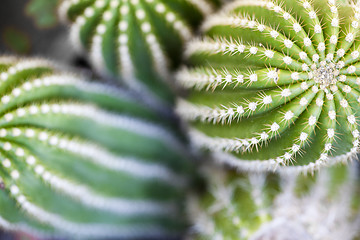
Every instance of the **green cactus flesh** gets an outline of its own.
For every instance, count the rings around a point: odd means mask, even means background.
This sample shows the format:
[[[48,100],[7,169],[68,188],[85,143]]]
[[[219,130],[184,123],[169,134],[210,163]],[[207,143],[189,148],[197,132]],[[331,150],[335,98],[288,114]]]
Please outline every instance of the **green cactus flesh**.
[[[180,206],[186,186],[185,173],[190,169],[185,160],[183,146],[171,133],[155,123],[159,117],[146,106],[135,100],[125,93],[102,84],[86,81],[75,75],[65,73],[53,64],[42,60],[22,60],[11,58],[0,58],[0,88],[1,94],[0,117],[0,178],[4,188],[0,193],[0,227],[9,230],[18,230],[46,236],[57,234],[79,238],[93,238],[100,239],[119,237],[131,238],[145,236],[176,236],[185,225],[179,216],[181,212]]]
[[[345,155],[351,157],[357,152],[359,131],[360,73],[358,40],[360,15],[360,9],[356,6],[334,1],[316,0],[312,1],[300,0],[271,1],[263,0],[245,0],[232,2],[221,12],[207,20],[203,26],[204,38],[192,41],[187,50],[187,55],[192,67],[181,70],[178,75],[178,81],[185,87],[192,90],[188,100],[179,100],[178,111],[183,117],[193,123],[194,130],[192,134],[199,146],[215,151],[219,160],[241,168],[250,169],[267,170],[285,166],[304,172],[316,170],[324,165],[338,161]]]
[[[194,221],[194,239],[205,240],[209,239],[218,240],[276,240],[336,240],[340,239],[347,240],[359,239],[360,235],[360,204],[359,177],[357,166],[353,162],[350,166],[338,165],[323,170],[310,177],[302,175],[283,174],[283,175],[261,173],[257,174],[253,173],[247,174],[242,173],[226,172],[218,168],[208,169],[209,193],[200,199],[192,198],[190,212]]]
[[[169,73],[170,68],[177,66],[181,60],[182,44],[191,37],[193,28],[209,13],[219,4],[216,0],[97,0],[64,0],[59,13],[71,22],[71,38],[75,46],[88,52],[94,67],[101,73],[108,76],[121,76],[127,85],[137,90],[149,90],[157,96],[164,98],[172,98],[168,87],[172,85],[169,81],[171,77]]]

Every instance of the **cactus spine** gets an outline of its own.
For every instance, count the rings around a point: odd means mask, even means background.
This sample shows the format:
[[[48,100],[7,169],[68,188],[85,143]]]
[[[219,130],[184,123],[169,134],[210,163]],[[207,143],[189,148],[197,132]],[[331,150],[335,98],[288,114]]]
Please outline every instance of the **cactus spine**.
[[[335,166],[321,171],[310,177],[299,175],[285,174],[281,175],[261,173],[257,174],[227,172],[219,169],[207,169],[207,179],[210,184],[208,195],[199,200],[192,202],[191,212],[195,221],[194,228],[196,233],[194,239],[239,240],[268,240],[272,239],[281,240],[335,240],[339,239],[354,240],[360,237],[359,225],[360,221],[360,191],[358,183],[359,179],[358,165],[352,163],[348,166]]]
[[[236,1],[228,4],[223,11],[207,20],[203,26],[204,38],[193,41],[187,49],[187,56],[193,67],[183,69],[178,75],[178,81],[185,87],[192,90],[188,100],[179,100],[178,111],[183,117],[192,123],[194,140],[199,146],[214,150],[217,160],[248,170],[272,170],[282,166],[305,172],[317,170],[322,166],[331,164],[354,156],[358,150],[360,89],[359,66],[360,55],[358,35],[359,31],[360,9],[354,5],[343,2],[319,0],[290,0],[278,1],[256,0],[254,1]]]
[[[0,61],[1,97],[0,116],[0,176],[5,189],[0,192],[0,226],[9,230],[19,230],[45,236],[51,235],[101,239],[120,237],[127,238],[175,236],[181,232],[185,224],[179,216],[181,209],[179,204],[184,195],[186,183],[186,174],[190,167],[185,158],[183,144],[168,131],[152,122],[160,120],[157,114],[125,93],[97,83],[86,82],[82,77],[65,73],[53,64],[42,60],[24,60],[2,57]]]
[[[173,98],[169,93],[169,89],[171,76],[169,70],[177,66],[181,60],[182,46],[192,35],[193,28],[218,5],[217,0],[178,0],[174,1],[154,0],[64,0],[59,13],[71,23],[71,38],[78,49],[85,49],[89,56],[94,67],[103,75],[116,77],[121,76],[126,84],[136,90],[150,92],[163,98]]]

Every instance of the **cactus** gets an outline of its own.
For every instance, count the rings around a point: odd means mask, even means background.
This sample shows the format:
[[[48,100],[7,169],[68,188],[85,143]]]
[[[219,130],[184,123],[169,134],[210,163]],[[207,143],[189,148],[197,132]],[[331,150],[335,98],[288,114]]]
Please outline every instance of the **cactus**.
[[[87,52],[94,68],[103,75],[114,77],[122,77],[124,83],[136,90],[141,91],[147,90],[149,94],[168,100],[173,98],[170,90],[171,86],[169,70],[179,65],[182,54],[182,46],[192,35],[193,27],[197,26],[204,16],[211,12],[219,4],[217,0],[177,0],[173,1],[153,0],[64,0],[59,11],[61,16],[71,23],[71,39],[76,48]]]
[[[347,240],[360,239],[360,204],[359,173],[356,164],[352,163],[348,166],[337,165],[316,173],[313,177],[306,177],[302,175],[255,173],[237,173],[211,168],[206,171],[210,185],[208,194],[200,200],[193,198],[191,202],[191,211],[194,221],[193,239],[235,240],[268,240],[272,239],[281,240],[336,240],[340,239]]]
[[[358,48],[360,43],[358,39],[360,15],[360,8],[345,1],[326,0],[291,0],[277,1],[259,0],[249,1],[245,0],[229,3],[223,10],[206,21],[203,26],[204,38],[193,40],[187,49],[186,55],[193,67],[182,69],[177,75],[178,82],[187,89],[191,89],[188,100],[178,100],[177,112],[192,123],[191,135],[198,146],[212,150],[217,160],[245,170],[268,170],[289,168],[305,172],[314,171],[325,165],[334,164],[345,157],[352,158],[358,149],[360,101],[359,54]]]
[[[58,2],[58,0],[32,0],[27,3],[25,11],[27,15],[31,17],[38,28],[51,28],[56,26],[58,22],[56,15],[56,10]]]
[[[0,89],[1,93],[0,120],[0,178],[3,186],[0,192],[0,226],[6,230],[23,231],[41,236],[69,236],[77,238],[102,239],[122,237],[127,239],[149,237],[159,238],[164,235],[169,238],[180,234],[185,224],[180,203],[184,197],[187,179],[186,174],[192,166],[186,161],[185,144],[180,141],[169,131],[155,123],[161,116],[125,92],[95,82],[85,81],[84,77],[64,72],[64,68],[50,62],[38,59],[27,60],[4,57],[0,59]]]

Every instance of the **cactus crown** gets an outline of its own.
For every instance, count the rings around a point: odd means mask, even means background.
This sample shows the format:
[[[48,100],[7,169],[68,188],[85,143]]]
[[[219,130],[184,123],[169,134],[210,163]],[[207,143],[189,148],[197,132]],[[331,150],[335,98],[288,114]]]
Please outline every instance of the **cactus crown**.
[[[239,167],[253,170],[274,169],[280,166],[296,165],[291,169],[306,172],[316,170],[321,166],[341,160],[344,155],[351,157],[357,152],[359,132],[360,73],[359,34],[360,9],[354,5],[342,2],[319,0],[292,0],[276,1],[260,0],[248,1],[231,2],[221,13],[210,18],[203,26],[205,38],[191,42],[187,50],[187,56],[193,67],[182,70],[178,75],[179,82],[185,87],[192,90],[188,101],[179,100],[178,112],[186,119],[192,122],[194,127],[193,135],[197,144],[215,151],[218,159]]]
[[[1,94],[0,119],[0,178],[5,189],[0,192],[0,227],[11,230],[17,230],[46,235],[57,234],[75,236],[79,238],[94,238],[125,237],[172,236],[178,234],[185,224],[178,217],[181,212],[178,203],[181,199],[185,190],[186,177],[184,173],[189,171],[189,166],[185,159],[183,145],[170,133],[163,128],[150,122],[160,119],[156,113],[124,93],[98,83],[91,83],[78,76],[63,73],[52,64],[42,60],[22,60],[11,58],[0,58],[0,90]]]
[[[360,223],[360,190],[357,183],[359,181],[356,163],[349,166],[335,166],[317,173],[309,178],[301,175],[252,174],[242,174],[211,169],[207,172],[210,185],[210,193],[199,201],[193,201],[191,212],[195,221],[196,239],[236,240],[259,240],[268,239],[287,240],[291,239],[296,240],[334,240],[338,239],[353,240],[360,236],[360,231],[358,227]]]
[[[64,0],[59,13],[72,24],[71,31],[71,38],[78,49],[86,49],[89,53],[92,64],[100,73],[107,76],[122,77],[126,84],[136,90],[148,89],[152,93],[163,98],[173,98],[169,95],[168,80],[172,78],[169,73],[170,68],[176,67],[181,59],[183,43],[191,37],[193,29],[203,17],[212,11],[217,4],[217,0],[177,0],[173,1],[155,0]]]

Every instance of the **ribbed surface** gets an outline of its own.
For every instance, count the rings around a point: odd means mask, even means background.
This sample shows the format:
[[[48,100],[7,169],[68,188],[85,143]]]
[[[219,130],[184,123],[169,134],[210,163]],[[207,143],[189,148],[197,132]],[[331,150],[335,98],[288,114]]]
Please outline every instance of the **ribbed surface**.
[[[73,237],[102,239],[110,237],[125,237],[123,238],[174,236],[180,233],[184,226],[180,205],[186,186],[185,172],[189,171],[189,165],[184,154],[183,144],[164,128],[152,123],[159,120],[157,114],[147,107],[136,101],[125,93],[97,83],[90,83],[75,75],[61,73],[54,64],[41,60],[21,60],[10,58],[0,58],[0,90],[1,94],[0,115],[0,176],[5,188],[0,194],[0,226],[9,230],[19,230],[42,235],[60,234]]]
[[[360,78],[357,77],[360,72],[358,42],[360,8],[339,2],[320,0],[309,1],[304,0],[266,1],[261,0],[249,1],[245,0],[232,2],[220,13],[207,20],[203,26],[204,37],[191,43],[187,50],[187,57],[194,67],[183,69],[178,75],[179,83],[192,91],[188,100],[179,100],[178,113],[194,124],[194,141],[202,147],[208,148],[216,152],[226,152],[232,155],[223,154],[220,160],[240,168],[265,170],[294,165],[293,170],[306,172],[317,170],[322,166],[337,161],[334,157],[345,155],[350,157],[357,152],[359,131]]]
[[[71,22],[71,37],[77,48],[85,50],[88,54],[94,67],[101,73],[109,76],[122,77],[126,84],[139,91],[147,90],[161,98],[171,98],[168,88],[172,77],[169,73],[170,68],[176,67],[181,59],[183,50],[182,46],[192,35],[193,27],[197,26],[204,16],[213,11],[217,4],[217,0],[173,0],[169,1],[161,0],[64,0],[60,8],[60,14]]]

